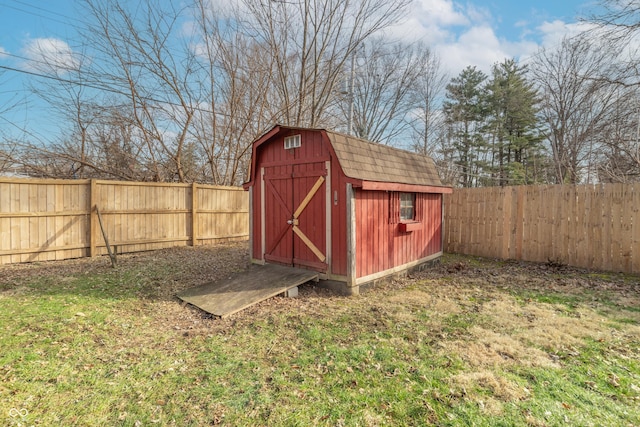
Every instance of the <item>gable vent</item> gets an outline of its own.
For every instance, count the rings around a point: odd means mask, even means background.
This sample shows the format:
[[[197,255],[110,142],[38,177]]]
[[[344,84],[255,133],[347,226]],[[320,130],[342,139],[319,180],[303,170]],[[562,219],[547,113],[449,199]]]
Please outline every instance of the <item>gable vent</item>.
[[[290,149],[297,148],[301,146],[301,136],[302,135],[298,134],[297,135],[289,136],[284,138],[284,148],[286,149]]]

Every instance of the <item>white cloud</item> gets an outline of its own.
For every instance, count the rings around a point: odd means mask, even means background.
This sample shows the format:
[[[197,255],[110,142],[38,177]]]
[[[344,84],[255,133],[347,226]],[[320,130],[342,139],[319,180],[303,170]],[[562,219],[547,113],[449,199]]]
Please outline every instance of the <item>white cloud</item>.
[[[552,49],[560,45],[564,36],[574,37],[583,34],[594,44],[600,44],[606,48],[610,53],[615,54],[622,63],[638,64],[640,51],[640,35],[630,36],[621,44],[612,44],[610,37],[612,33],[620,30],[619,28],[611,27],[603,27],[590,23],[583,22],[567,24],[561,21],[555,21],[551,22],[544,22],[538,29],[543,35],[542,47]]]
[[[498,38],[492,27],[494,19],[486,8],[476,6],[470,3],[463,4],[450,0],[417,0],[414,4],[410,18],[401,24],[390,29],[387,34],[395,38],[410,41],[421,40],[436,51],[441,59],[443,67],[453,76],[469,65],[475,66],[485,72],[490,70],[491,65],[508,57],[517,56],[517,49],[523,47]],[[532,46],[525,45],[528,51]]]
[[[464,10],[451,0],[416,0],[413,4],[408,18],[398,25],[393,26],[384,31],[387,35],[393,38],[412,41],[421,40],[428,44],[434,44],[443,42],[451,39],[454,35],[453,30],[457,27],[469,26],[470,22],[468,17]]]
[[[198,26],[195,20],[189,20],[181,24],[180,34],[184,37],[187,38],[195,37],[194,36],[198,34]]]
[[[470,65],[475,66],[483,72],[488,73],[492,64],[511,56],[504,43],[498,38],[490,27],[486,26],[478,26],[470,28],[459,36],[454,42],[437,45],[436,49],[441,57],[442,63],[452,76],[458,74],[461,70]]]
[[[430,25],[446,26],[461,25],[467,25],[469,22],[467,15],[462,8],[450,0],[419,0],[414,3],[413,15],[417,17],[422,23]]]
[[[22,63],[23,67],[28,70],[58,74],[64,74],[67,72],[78,69],[81,63],[79,54],[75,53],[65,41],[54,38],[35,38],[26,41],[22,50],[23,55],[27,60]]]
[[[559,44],[565,36],[574,36],[587,29],[587,24],[567,23],[560,20],[555,20],[551,22],[545,20],[537,29],[540,33],[542,37],[542,46],[547,47],[552,47]]]
[[[468,18],[468,22],[472,22],[476,25],[488,24],[494,21],[494,17],[493,17],[488,9],[469,3],[468,2],[465,9],[465,13]]]
[[[485,20],[485,22],[467,26],[461,30],[453,31],[443,28],[431,28],[429,32],[422,30],[423,39],[440,57],[444,69],[453,77],[469,65],[474,66],[488,74],[492,65],[507,58],[519,58],[528,56],[534,53],[539,46],[536,42],[526,39],[511,41],[498,37],[490,24],[489,20]],[[415,34],[420,30],[416,29],[412,32]]]
[[[390,29],[386,33],[394,38],[409,41],[421,40],[437,52],[445,69],[453,76],[459,74],[461,70],[470,65],[488,73],[492,65],[507,58],[513,58],[524,60],[531,57],[541,46],[550,47],[557,45],[565,35],[575,35],[588,28],[586,24],[578,23],[567,23],[560,21],[544,22],[537,27],[533,27],[526,17],[513,25],[521,31],[517,39],[508,39],[497,36],[495,26],[500,17],[490,15],[489,9],[468,3],[460,3],[453,0],[416,0],[409,18],[401,24]]]

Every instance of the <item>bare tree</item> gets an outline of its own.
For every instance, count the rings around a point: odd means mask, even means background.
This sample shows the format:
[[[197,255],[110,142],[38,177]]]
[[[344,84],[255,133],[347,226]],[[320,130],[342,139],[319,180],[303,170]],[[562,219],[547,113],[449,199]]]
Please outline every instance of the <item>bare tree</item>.
[[[192,136],[206,161],[203,165],[202,176],[216,184],[240,184],[245,178],[252,141],[276,120],[279,113],[273,107],[270,97],[273,62],[271,55],[263,55],[263,48],[251,37],[241,32],[236,23],[241,19],[237,10],[218,10],[207,0],[197,0],[194,9],[194,38],[198,42],[195,51],[202,68],[199,90],[203,95],[205,108],[198,111],[192,131]]]
[[[91,161],[87,155],[89,148],[89,128],[96,118],[101,108],[94,92],[87,84],[84,75],[86,56],[67,50],[51,52],[48,41],[35,41],[31,49],[31,58],[29,65],[34,74],[29,86],[32,92],[47,103],[52,117],[61,125],[62,135],[51,137],[44,141],[48,136],[40,137],[25,130],[22,136],[12,139],[13,150],[4,157],[10,158],[14,166],[19,168],[22,172],[41,177],[80,178],[91,175]]]
[[[247,32],[254,35],[264,50],[263,55],[272,56],[274,63],[272,83],[278,96],[275,100],[282,110],[279,119],[284,124],[316,127],[324,124],[328,118],[327,110],[334,104],[347,63],[356,50],[371,36],[397,22],[408,10],[410,0],[358,0],[354,1],[332,0],[302,0],[293,2],[284,0],[262,1],[244,0],[244,6],[248,12],[246,24]]]
[[[610,111],[616,100],[616,88],[600,77],[608,74],[609,66],[614,59],[610,51],[601,45],[590,42],[586,37],[565,38],[559,46],[553,50],[541,49],[535,59],[531,70],[538,86],[541,99],[541,112],[547,128],[547,136],[553,156],[556,183],[578,183],[582,179],[584,170],[589,168],[594,157],[594,150],[601,140],[610,121]]]
[[[25,100],[17,95],[16,93],[12,93],[9,91],[2,91],[3,96],[0,102],[0,118],[5,124],[1,130],[0,128],[0,137],[6,132],[4,132],[6,125],[13,126],[15,125],[6,118],[6,114],[15,109],[25,104]],[[5,69],[0,68],[0,87],[2,87],[3,79],[5,73]]]
[[[457,185],[463,181],[462,170],[458,161],[458,154],[453,140],[454,132],[453,127],[443,124],[442,132],[438,132],[435,138],[429,141],[429,150],[426,154],[433,158],[435,164],[440,178],[443,184],[453,186]],[[421,152],[422,146],[418,144],[415,151]]]
[[[445,158],[446,155],[441,148],[446,130],[441,105],[443,94],[447,84],[447,76],[442,69],[440,57],[427,47],[422,47],[423,51],[421,58],[420,72],[416,89],[416,117],[412,124],[414,135],[414,147],[416,151],[426,155],[436,156],[439,151]]]
[[[612,109],[612,115],[601,145],[598,150],[599,158],[598,175],[601,180],[619,182],[638,181],[640,171],[640,116],[638,110],[638,91],[640,87],[640,3],[635,0],[601,0],[595,13],[584,20],[590,24],[595,24],[599,31],[599,36],[606,44],[608,49],[614,50],[616,54],[609,73],[600,76],[599,80],[612,86],[616,94],[616,107]]]
[[[596,148],[597,162],[597,175],[600,181],[609,182],[640,182],[640,99],[637,87],[622,87],[616,86],[616,102],[612,107],[610,117],[602,137],[602,143]]]
[[[20,163],[18,160],[18,145],[11,137],[4,137],[0,142],[0,175],[7,174],[14,174],[22,170]]]
[[[24,100],[14,94],[4,98],[0,103],[0,121],[2,124],[0,127],[0,173],[6,173],[15,169],[17,165],[14,160],[16,156],[17,147],[14,139],[6,128],[14,128],[21,132],[20,126],[16,125],[10,118],[7,118],[9,112],[24,104]],[[2,86],[2,79],[5,73],[4,69],[0,69],[0,86]]]
[[[85,5],[91,20],[87,26],[86,39],[96,51],[97,55],[93,58],[92,71],[96,84],[108,85],[111,91],[122,94],[118,102],[126,102],[131,108],[130,122],[138,129],[137,136],[146,147],[155,180],[175,180],[183,182],[194,178],[185,176],[183,152],[200,100],[193,90],[192,82],[197,79],[198,66],[195,56],[184,54],[175,40],[180,40],[180,21],[185,9],[177,9],[170,3],[159,4],[149,0],[138,2],[134,5],[120,0],[86,0]]]
[[[606,31],[608,38],[619,41],[635,37],[640,29],[640,3],[635,0],[600,0],[598,4],[597,13],[594,13],[582,20],[595,24]]]
[[[67,164],[66,168],[68,176],[63,175],[58,177],[84,178],[91,175],[92,160],[88,157],[90,127],[96,122],[101,114],[102,104],[96,90],[91,88],[86,80],[85,72],[87,56],[83,54],[78,54],[71,58],[67,62],[63,62],[58,58],[43,53],[37,64],[37,69],[47,77],[29,85],[33,93],[49,104],[53,116],[66,125],[62,138],[62,142],[51,141],[45,146],[38,144],[28,144],[29,150],[36,152],[44,148],[43,155],[47,157],[59,154],[58,164]]]
[[[344,116],[352,114],[354,134],[362,138],[390,144],[398,137],[408,132],[417,100],[416,92],[419,88],[419,80],[423,71],[424,57],[429,53],[422,45],[408,45],[402,42],[386,43],[383,39],[376,38],[364,44],[354,59],[355,70],[345,101],[341,105]]]

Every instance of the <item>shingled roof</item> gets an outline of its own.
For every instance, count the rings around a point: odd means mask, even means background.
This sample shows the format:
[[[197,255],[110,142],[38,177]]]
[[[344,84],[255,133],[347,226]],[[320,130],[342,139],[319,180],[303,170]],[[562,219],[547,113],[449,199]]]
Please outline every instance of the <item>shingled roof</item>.
[[[388,182],[407,184],[431,186],[442,186],[433,159],[427,156],[371,142],[351,136],[330,131],[325,131],[331,142],[344,174],[348,177],[367,181]]]

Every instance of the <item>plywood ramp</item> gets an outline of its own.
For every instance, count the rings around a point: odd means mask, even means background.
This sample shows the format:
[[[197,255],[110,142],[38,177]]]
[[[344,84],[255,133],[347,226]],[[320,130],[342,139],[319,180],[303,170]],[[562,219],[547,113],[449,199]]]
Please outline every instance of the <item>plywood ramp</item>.
[[[305,283],[314,280],[318,281],[318,272],[272,264],[265,265],[252,265],[246,270],[228,278],[188,289],[177,295],[180,299],[216,316],[225,317]]]

